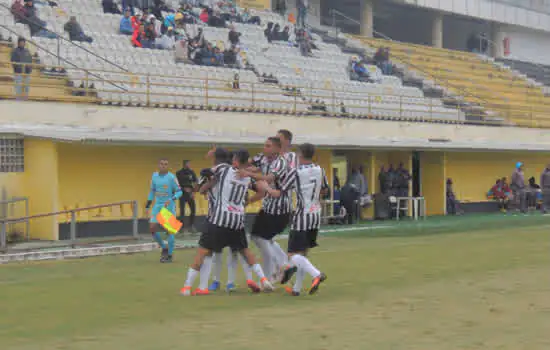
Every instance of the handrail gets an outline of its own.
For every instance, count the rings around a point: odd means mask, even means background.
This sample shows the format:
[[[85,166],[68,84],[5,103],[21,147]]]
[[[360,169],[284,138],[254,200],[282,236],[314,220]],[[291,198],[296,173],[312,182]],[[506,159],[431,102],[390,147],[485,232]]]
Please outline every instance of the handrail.
[[[103,81],[107,82],[123,91],[128,91],[125,88],[112,83],[108,80],[103,79],[102,77],[98,76],[93,73],[90,73],[90,70],[80,67],[76,65],[70,61],[62,57],[57,53],[53,53],[47,49],[36,43],[34,40],[30,39],[25,39],[39,49],[51,55],[57,57],[59,61],[60,60],[66,63],[74,68],[83,70],[83,71],[96,77],[101,79]],[[18,33],[14,31],[10,28],[2,24],[0,24],[0,28],[1,27],[13,34],[19,35],[18,34]],[[59,66],[59,68],[65,68],[60,66]]]
[[[233,81],[231,77],[224,78],[169,76],[144,74],[140,75],[122,72],[112,72],[109,81],[128,85],[130,95],[99,85],[94,89],[89,89],[89,83],[105,80],[92,77],[81,78],[87,82],[84,87],[71,87],[66,89],[76,92],[82,92],[82,96],[91,96],[96,103],[148,107],[156,107],[202,109],[224,111],[238,111],[354,117],[370,119],[403,120],[454,123],[476,123],[496,124],[499,120],[484,120],[487,115],[481,110],[474,109],[468,112],[468,116],[475,117],[481,121],[463,120],[462,112],[456,107],[445,107],[436,99],[422,97],[409,97],[399,93],[392,93],[393,87],[380,85],[380,91],[376,93],[354,92],[339,94],[337,89],[332,86],[323,86],[321,82],[315,87],[279,83],[279,87],[295,88],[287,92],[281,91],[279,95],[273,95],[273,86],[253,81],[240,80],[240,90],[235,90],[228,85]],[[550,99],[543,99],[531,89],[526,89],[520,97],[508,103],[493,101],[484,107],[496,112],[506,120],[528,127],[534,126],[533,121],[550,125]],[[30,88],[52,86],[48,81],[56,81],[57,75],[32,84]],[[326,111],[312,108],[317,98],[323,101]],[[204,91],[201,95],[183,88],[197,88]],[[181,90],[162,90],[163,87],[182,88]],[[347,112],[340,112],[342,102]],[[228,101],[246,101],[238,103],[228,103]],[[3,98],[14,97],[5,93]],[[0,84],[9,82],[4,78]],[[48,66],[32,64],[42,68]],[[60,95],[59,100],[64,101],[64,97]],[[424,107],[415,109],[415,105]],[[55,100],[54,96],[47,100]],[[231,96],[228,92],[236,93]]]
[[[396,55],[392,52],[392,57],[398,57],[398,60],[412,68],[424,74],[425,74],[437,84],[445,86],[445,84],[438,84],[444,81],[430,73],[417,66],[406,61],[406,58],[401,57],[400,55]],[[357,24],[361,25],[362,23],[350,17],[335,9],[331,9],[330,13],[333,15],[333,25],[335,29],[335,33],[337,38],[339,29],[336,25],[336,21],[335,17],[338,15]],[[467,96],[483,102],[488,103],[488,101],[475,95],[468,91],[460,87],[454,86],[445,80],[446,86],[457,90],[463,92],[462,96]],[[383,33],[377,31],[371,26],[371,30],[380,37],[393,42],[398,42]]]
[[[129,204],[132,206],[132,235],[134,239],[139,239],[138,224],[138,201],[134,200],[125,200],[127,201],[122,201],[73,209],[27,216],[13,219],[0,219],[0,251],[7,251],[7,225],[11,223],[27,222],[32,219],[59,216],[57,215],[69,214],[71,215],[70,228],[70,239],[72,248],[76,247],[77,233],[77,222],[76,213],[84,211],[88,211],[96,209],[118,206]]]
[[[73,45],[98,58],[114,66],[123,71],[124,71],[128,72],[129,71],[125,68],[109,60],[104,57],[99,55],[92,51],[74,42],[63,37],[63,35],[57,33],[45,27],[42,27],[39,22],[34,21],[33,24],[38,25],[43,29],[57,36],[58,40],[60,39]],[[11,13],[11,8],[6,5],[0,2],[0,6],[6,9]],[[31,22],[28,18],[24,19],[28,22]]]

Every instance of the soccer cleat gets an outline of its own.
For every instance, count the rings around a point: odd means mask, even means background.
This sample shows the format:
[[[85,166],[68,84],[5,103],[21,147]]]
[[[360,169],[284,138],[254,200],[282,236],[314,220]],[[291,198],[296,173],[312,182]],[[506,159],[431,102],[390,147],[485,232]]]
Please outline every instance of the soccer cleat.
[[[218,281],[214,281],[210,284],[209,289],[211,291],[216,291],[220,289],[220,282]]]
[[[286,293],[291,296],[300,296],[300,292],[298,292],[294,291],[291,287],[286,286],[285,289]]]
[[[273,285],[270,283],[268,279],[264,277],[264,278],[261,279],[260,283],[262,291],[267,292],[272,292],[274,289]]]
[[[254,293],[260,293],[261,291],[260,287],[259,287],[255,281],[251,280],[247,280],[247,285],[251,292]]]
[[[229,293],[230,292],[234,291],[236,289],[236,285],[233,283],[228,283],[226,286],[225,290]]]
[[[327,276],[323,273],[321,273],[318,277],[314,278],[309,292],[310,295],[314,294],[317,292],[320,285],[323,282],[327,279]]]
[[[164,261],[161,262],[165,263],[172,263],[173,260],[172,255],[168,255],[164,257]]]
[[[192,287],[189,286],[181,288],[180,293],[181,295],[186,296],[190,296],[191,294],[191,288]]]
[[[283,284],[289,283],[288,282],[297,271],[297,267],[295,266],[289,266],[287,265],[284,269],[280,283]]]
[[[168,255],[168,250],[167,248],[163,248],[161,252],[160,262],[163,263],[165,263],[167,259]]]
[[[209,290],[207,289],[201,289],[197,288],[192,294],[194,296],[202,296],[209,295]]]

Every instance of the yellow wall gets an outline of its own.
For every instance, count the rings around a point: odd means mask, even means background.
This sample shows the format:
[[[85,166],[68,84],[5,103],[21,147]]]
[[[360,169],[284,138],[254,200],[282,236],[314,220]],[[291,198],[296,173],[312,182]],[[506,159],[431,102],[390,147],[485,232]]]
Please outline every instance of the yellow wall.
[[[526,182],[529,177],[534,176],[538,184],[540,180],[540,174],[550,160],[550,155],[541,153],[527,153],[469,152],[448,152],[446,156],[447,158],[447,177],[452,179],[455,193],[460,200],[467,201],[481,201],[486,200],[486,193],[495,182],[497,178],[506,177],[510,180],[511,175],[515,167],[516,161],[521,161],[525,164],[524,168]]]
[[[441,215],[445,214],[446,196],[445,190],[446,168],[445,152],[421,152],[420,161],[421,192],[425,199],[427,215]]]
[[[47,140],[31,139],[25,139],[25,182],[24,193],[29,199],[30,215],[55,212],[59,210],[57,199],[59,192],[58,165],[58,156],[56,143]],[[30,220],[30,234],[33,239],[58,239],[58,226],[57,217],[51,216],[46,218],[34,219]]]

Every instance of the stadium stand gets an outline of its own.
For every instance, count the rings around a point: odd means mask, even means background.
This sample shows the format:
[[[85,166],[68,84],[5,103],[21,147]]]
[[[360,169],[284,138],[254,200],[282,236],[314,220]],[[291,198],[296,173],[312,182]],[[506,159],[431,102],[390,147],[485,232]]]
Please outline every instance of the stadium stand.
[[[498,58],[497,61],[506,65],[530,78],[535,80],[540,83],[546,86],[550,86],[550,66],[528,62],[508,59]]]
[[[403,64],[423,77],[426,85],[438,85],[443,88],[445,95],[458,97],[465,102],[462,106],[468,114],[475,115],[469,108],[481,107],[484,112],[476,115],[480,118],[502,120],[515,125],[542,127],[550,125],[550,99],[544,95],[543,91],[539,85],[514,73],[510,68],[486,57],[471,53],[450,50],[374,38],[355,38],[368,47],[371,52],[381,47],[390,47],[392,60]]]
[[[47,23],[50,30],[65,37],[63,26],[74,14],[86,34],[93,39],[93,43],[79,42],[83,49],[60,40],[36,36],[32,38],[38,46],[46,48],[48,52],[40,53],[43,63],[48,66],[62,65],[74,86],[88,86],[92,81],[102,104],[119,105],[167,107],[306,114],[322,114],[344,116],[458,122],[464,120],[464,114],[454,107],[446,107],[439,98],[426,98],[420,88],[403,85],[399,77],[383,75],[375,65],[367,65],[372,82],[351,81],[349,67],[352,55],[343,53],[337,45],[324,43],[318,35],[312,35],[316,48],[310,57],[304,57],[298,48],[288,42],[268,42],[264,34],[265,24],[270,22],[291,28],[290,42],[295,43],[294,26],[281,16],[268,11],[250,11],[251,15],[260,17],[262,25],[235,23],[235,29],[242,33],[239,43],[248,69],[207,66],[175,62],[173,50],[159,50],[133,47],[128,35],[118,34],[121,15],[103,13],[100,1],[74,0],[59,0],[59,7],[42,6],[38,8],[39,17]],[[199,28],[203,29],[204,39],[222,49],[228,46],[228,28],[212,27],[202,24],[186,24],[186,31],[189,36],[199,35]],[[7,27],[16,29],[21,33],[21,24],[15,24],[10,13],[3,11],[1,22]],[[231,86],[237,72],[239,81],[238,89]],[[174,9],[178,1],[166,1]],[[59,62],[57,53],[67,60]],[[9,0],[1,0],[5,5],[9,5]],[[192,9],[197,14],[201,9]]]

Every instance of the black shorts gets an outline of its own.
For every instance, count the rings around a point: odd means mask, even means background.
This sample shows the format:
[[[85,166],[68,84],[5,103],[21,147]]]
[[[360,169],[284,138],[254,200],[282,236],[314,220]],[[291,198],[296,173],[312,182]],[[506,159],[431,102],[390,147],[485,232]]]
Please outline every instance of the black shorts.
[[[302,252],[315,247],[318,246],[317,242],[318,230],[309,230],[307,231],[290,231],[289,235],[288,246],[288,252],[291,253]]]
[[[267,240],[271,240],[277,235],[281,233],[285,230],[289,223],[290,219],[290,214],[286,214],[276,215],[268,214],[262,209],[258,214],[255,220],[251,233],[251,235],[259,237]]]
[[[222,227],[207,222],[206,227],[199,240],[199,246],[217,253],[221,252],[226,247],[230,247],[232,251],[240,252],[248,247],[248,243],[244,229],[242,230],[234,230]]]

